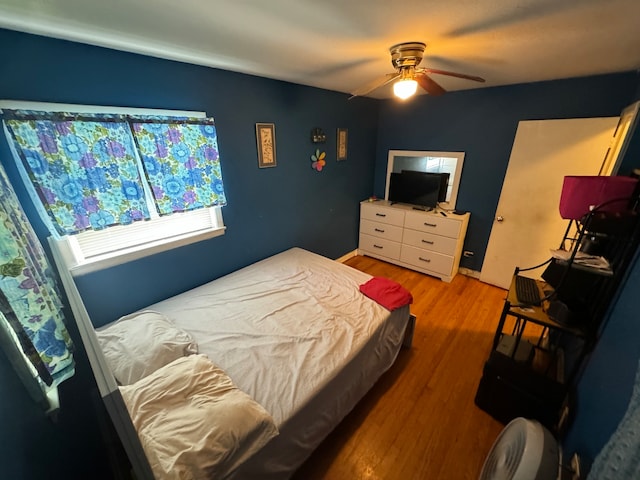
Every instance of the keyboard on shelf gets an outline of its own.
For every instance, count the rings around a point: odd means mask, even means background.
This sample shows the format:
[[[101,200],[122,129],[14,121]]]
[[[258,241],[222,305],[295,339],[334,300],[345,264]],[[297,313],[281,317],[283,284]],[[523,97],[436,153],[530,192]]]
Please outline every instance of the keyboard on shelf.
[[[516,275],[515,280],[516,294],[518,301],[521,305],[528,305],[539,306],[541,303],[541,295],[536,280],[526,277]]]

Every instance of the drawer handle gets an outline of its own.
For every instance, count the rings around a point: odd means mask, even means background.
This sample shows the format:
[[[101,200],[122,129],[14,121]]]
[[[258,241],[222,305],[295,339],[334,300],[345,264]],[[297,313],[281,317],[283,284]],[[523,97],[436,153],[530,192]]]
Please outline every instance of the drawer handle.
[[[374,248],[383,249],[383,246],[378,245],[374,244],[374,246],[373,244]]]
[[[430,227],[435,227],[438,225],[436,224],[435,224],[424,222],[424,225]]]
[[[434,241],[430,241],[428,240],[422,239],[422,243],[429,244],[429,245],[433,245],[434,243]]]
[[[381,233],[384,233],[385,231],[384,229],[374,228],[374,231]]]
[[[377,213],[374,215],[381,217],[386,217],[386,214]]]
[[[432,260],[421,257],[418,257],[419,259],[420,260],[424,262],[428,263]]]

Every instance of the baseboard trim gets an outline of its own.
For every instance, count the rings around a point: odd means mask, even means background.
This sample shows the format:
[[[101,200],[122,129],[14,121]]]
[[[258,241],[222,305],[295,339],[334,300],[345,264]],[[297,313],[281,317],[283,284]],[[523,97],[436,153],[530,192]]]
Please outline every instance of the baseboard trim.
[[[348,253],[337,259],[335,260],[338,262],[343,263],[351,258],[352,258],[358,255],[358,251],[357,249]]]
[[[479,279],[480,278],[480,274],[481,272],[473,270],[468,268],[462,267],[461,266],[457,272],[461,274],[475,279]]]

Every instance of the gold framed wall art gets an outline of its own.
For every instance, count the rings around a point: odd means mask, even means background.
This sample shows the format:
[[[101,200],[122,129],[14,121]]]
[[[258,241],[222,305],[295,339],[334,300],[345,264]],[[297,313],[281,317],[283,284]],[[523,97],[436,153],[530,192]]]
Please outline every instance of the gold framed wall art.
[[[275,125],[272,123],[256,123],[256,133],[258,156],[258,164],[259,168],[275,167],[277,164],[276,157],[275,134]]]
[[[348,129],[344,128],[337,128],[337,142],[336,140],[337,147],[337,161],[342,161],[347,159],[348,134]]]

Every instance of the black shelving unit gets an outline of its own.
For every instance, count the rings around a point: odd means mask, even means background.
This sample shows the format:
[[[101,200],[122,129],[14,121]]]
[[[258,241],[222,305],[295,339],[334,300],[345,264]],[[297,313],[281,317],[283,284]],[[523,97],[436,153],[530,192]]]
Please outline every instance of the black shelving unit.
[[[521,305],[516,294],[515,277],[524,270],[516,268],[493,339],[492,350],[485,364],[475,399],[477,405],[505,424],[517,416],[536,419],[553,431],[559,432],[563,426],[575,381],[597,341],[604,324],[605,315],[638,245],[640,224],[637,202],[624,198],[625,208],[620,211],[611,211],[611,201],[593,210],[579,221],[571,221],[560,244],[561,255],[533,268],[544,268],[541,280],[536,281],[543,300],[539,306]],[[600,256],[608,261],[608,268],[594,268],[584,263],[580,256],[588,255]]]

